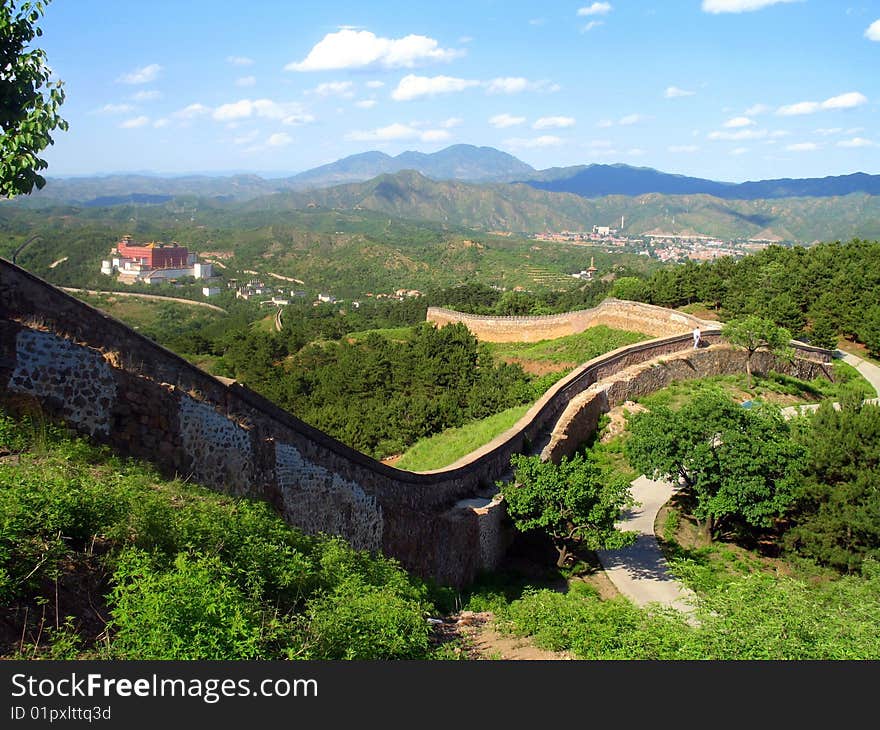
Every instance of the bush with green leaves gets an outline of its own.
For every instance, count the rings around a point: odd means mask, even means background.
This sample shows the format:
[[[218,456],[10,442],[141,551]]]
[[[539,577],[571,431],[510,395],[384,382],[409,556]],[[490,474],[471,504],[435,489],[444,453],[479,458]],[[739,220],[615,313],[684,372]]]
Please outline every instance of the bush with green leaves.
[[[286,524],[267,503],[221,495],[195,485],[161,479],[150,467],[118,458],[52,427],[39,450],[23,450],[15,460],[0,460],[0,599],[25,624],[15,635],[40,636],[30,651],[34,656],[143,659],[426,658],[430,655],[428,615],[435,611],[428,585],[406,573],[395,560],[354,549],[339,537],[308,536]],[[53,605],[57,578],[103,592],[90,597],[110,619],[103,639],[78,633],[85,616],[66,620],[70,606],[61,603],[57,630],[42,632],[38,616],[19,609],[32,603]],[[0,412],[0,429],[8,441],[24,445],[31,425]],[[79,606],[91,615],[93,607]]]
[[[537,530],[544,532],[551,538],[558,553],[557,566],[562,567],[569,563],[575,546],[582,545],[589,549],[617,549],[633,542],[636,534],[620,532],[614,525],[622,508],[632,504],[627,477],[602,467],[593,455],[578,453],[571,457],[562,457],[559,464],[543,460],[538,456],[515,455],[510,459],[515,479],[510,483],[498,483],[515,527],[522,532]]]

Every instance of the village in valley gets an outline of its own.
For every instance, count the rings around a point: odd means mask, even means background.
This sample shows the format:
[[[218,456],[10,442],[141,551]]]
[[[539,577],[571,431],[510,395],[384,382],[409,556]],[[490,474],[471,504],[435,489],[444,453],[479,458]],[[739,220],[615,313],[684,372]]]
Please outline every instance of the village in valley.
[[[780,238],[752,238],[725,240],[720,238],[691,232],[671,233],[652,231],[636,236],[626,235],[621,233],[625,221],[622,217],[620,227],[594,225],[590,231],[574,231],[542,232],[531,235],[534,240],[561,242],[600,247],[607,252],[627,252],[651,257],[664,262],[710,261],[727,256],[737,258],[763,249],[772,244],[785,244]]]

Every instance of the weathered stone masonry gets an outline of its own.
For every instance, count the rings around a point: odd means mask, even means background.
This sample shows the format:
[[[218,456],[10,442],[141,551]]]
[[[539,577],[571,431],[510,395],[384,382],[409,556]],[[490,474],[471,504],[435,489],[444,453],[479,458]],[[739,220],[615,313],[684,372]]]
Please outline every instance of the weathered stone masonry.
[[[357,547],[380,551],[399,559],[405,568],[441,583],[460,586],[496,564],[505,550],[501,524],[503,501],[491,499],[494,481],[507,471],[511,454],[530,448],[548,436],[572,399],[612,372],[690,347],[690,334],[657,339],[617,350],[581,366],[547,392],[511,430],[446,469],[420,474],[393,469],[347,447],[237,383],[211,376],[108,316],[0,258],[0,397],[13,405],[22,399],[36,402],[43,411],[129,455],[149,460],[168,476],[179,475],[229,493],[268,500],[292,524],[311,532],[321,531],[343,535]],[[717,343],[718,333],[706,330],[705,340]]]

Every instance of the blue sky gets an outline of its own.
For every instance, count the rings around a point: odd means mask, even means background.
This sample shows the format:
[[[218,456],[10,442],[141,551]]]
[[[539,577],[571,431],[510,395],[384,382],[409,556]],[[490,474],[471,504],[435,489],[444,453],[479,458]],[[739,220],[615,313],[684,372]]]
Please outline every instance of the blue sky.
[[[653,0],[512,2],[499,0],[381,2],[174,0],[55,0],[47,7],[40,43],[68,95],[62,111],[70,126],[46,153],[50,175],[101,174],[126,171],[290,174],[367,150],[432,152],[457,143],[494,146],[538,167],[618,162],[728,181],[846,174],[859,171],[880,175],[880,0]]]

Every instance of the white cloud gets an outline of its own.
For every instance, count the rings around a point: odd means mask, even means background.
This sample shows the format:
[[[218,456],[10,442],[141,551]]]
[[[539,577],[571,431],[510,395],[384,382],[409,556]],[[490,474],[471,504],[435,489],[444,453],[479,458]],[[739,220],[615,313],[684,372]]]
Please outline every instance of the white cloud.
[[[548,135],[544,135],[534,138],[513,138],[505,140],[503,144],[510,147],[517,148],[539,148],[555,146],[563,144],[564,140],[556,136]]]
[[[255,85],[257,80],[255,76],[250,75],[248,76],[240,77],[235,81],[235,85],[239,87],[250,87]]]
[[[669,152],[676,153],[690,153],[697,152],[700,148],[696,145],[674,145],[667,148]]]
[[[564,116],[551,116],[547,117],[542,117],[538,119],[533,123],[532,128],[538,130],[552,128],[565,128],[574,126],[576,122],[575,118]]]
[[[754,121],[745,116],[739,116],[728,120],[721,125],[726,128],[738,128],[750,126],[755,124]]]
[[[776,115],[789,116],[810,114],[825,110],[842,109],[853,108],[865,104],[868,100],[864,95],[858,92],[850,92],[835,96],[821,102],[809,101],[799,102],[794,104],[781,106],[776,111]]]
[[[611,148],[613,145],[611,141],[607,140],[591,140],[587,146],[593,149],[601,148],[604,149]]]
[[[255,100],[243,99],[238,101],[222,105],[213,110],[213,116],[215,120],[228,122],[247,118],[258,117],[283,120],[284,124],[314,121],[311,115],[303,114],[298,104],[282,104],[269,99],[259,99]]]
[[[779,138],[787,136],[791,133],[785,130],[774,130],[769,133],[770,138]]]
[[[124,129],[138,128],[147,125],[150,121],[149,117],[145,116],[139,116],[123,121],[119,126]]]
[[[173,113],[172,116],[181,119],[190,119],[209,114],[213,111],[208,107],[199,103],[195,103]]]
[[[769,112],[772,108],[764,104],[759,103],[750,107],[745,111],[745,115],[750,117],[755,116]]]
[[[526,117],[518,116],[514,116],[507,113],[502,113],[489,118],[488,123],[495,128],[506,128],[523,124],[526,121]]]
[[[799,0],[703,0],[702,5],[702,11],[714,14],[727,13],[738,13],[758,10],[770,6],[781,3],[795,2]]]
[[[588,32],[593,29],[600,26],[604,25],[604,21],[594,20],[589,22],[581,28],[581,32]]]
[[[401,79],[397,87],[392,93],[392,99],[399,101],[405,101],[414,99],[424,96],[433,96],[439,94],[459,92],[471,87],[480,85],[479,81],[444,76],[424,77],[411,74]]]
[[[543,18],[533,18],[528,21],[529,24],[535,26],[540,26],[545,24],[546,20]]]
[[[715,131],[711,132],[707,135],[708,139],[715,140],[720,140],[737,141],[762,139],[768,136],[768,132],[765,130],[741,129],[737,131]]]
[[[376,65],[388,68],[412,68],[421,62],[434,61],[449,61],[461,55],[463,51],[440,48],[437,40],[421,35],[410,35],[397,39],[379,37],[369,31],[344,28],[337,32],[328,34],[314,46],[303,61],[289,63],[284,68],[291,71],[314,71],[359,68]]]
[[[374,89],[382,88],[386,84],[382,81],[378,80],[371,80],[366,83],[367,88]]]
[[[642,115],[635,113],[634,114],[630,114],[623,117],[618,120],[618,124],[623,126],[627,126],[635,124],[645,120],[647,118]]]
[[[377,101],[373,99],[369,99],[365,100],[361,100],[354,103],[359,108],[368,109],[372,108],[377,105]]]
[[[271,147],[281,147],[290,144],[293,140],[291,136],[283,132],[278,133],[274,133],[267,139],[266,144]]]
[[[732,150],[731,150],[730,154],[733,155],[737,156],[742,155],[748,152],[750,148],[743,147],[739,147]]]
[[[641,156],[645,154],[645,150],[638,148],[632,148],[627,150],[626,154],[630,156]]]
[[[788,151],[796,152],[800,152],[815,151],[819,149],[819,145],[815,143],[808,142],[806,143],[796,143],[787,145],[785,148]]]
[[[814,130],[814,132],[823,136],[829,136],[833,135],[838,134],[844,131],[842,128],[818,128]]]
[[[871,24],[866,30],[864,34],[865,37],[870,40],[880,42],[880,18]]]
[[[132,94],[129,98],[138,102],[144,102],[156,100],[162,97],[161,91],[153,90],[143,90]]]
[[[96,110],[95,113],[102,114],[122,114],[130,112],[134,110],[134,106],[127,104],[106,104],[102,107]]]
[[[670,86],[666,88],[664,94],[665,98],[678,98],[692,96],[697,92],[682,89],[678,87],[674,86]]]
[[[486,82],[487,93],[494,94],[510,94],[519,93],[525,91],[557,92],[560,88],[558,84],[553,84],[546,80],[534,81],[521,77],[499,77]]]
[[[448,140],[451,136],[450,132],[445,129],[438,129],[434,130],[427,130],[421,133],[420,138],[422,142],[435,142]]]
[[[149,83],[155,80],[162,68],[159,64],[149,64],[149,65],[136,69],[119,77],[118,81],[128,84],[136,84]]]
[[[152,126],[155,128],[163,128],[169,126],[170,120],[166,118],[159,118],[153,122]]]
[[[867,103],[868,99],[862,94],[858,92],[849,92],[825,100],[821,104],[821,109],[841,109],[852,108]]]
[[[854,138],[837,142],[837,147],[850,148],[855,148],[876,147],[877,143],[867,139],[859,137],[854,137]]]
[[[353,82],[349,81],[332,81],[319,84],[316,88],[308,92],[322,96],[339,96],[351,98],[354,94],[353,89]]]
[[[240,56],[233,56],[227,56],[226,61],[230,64],[236,66],[249,66],[254,64],[254,60],[248,57]]]
[[[579,8],[577,12],[577,16],[585,16],[602,15],[606,14],[612,10],[612,5],[607,2],[593,2],[591,5]]]
[[[603,119],[596,123],[596,126],[600,128],[609,128],[613,126],[614,122],[608,119]]]
[[[449,129],[460,126],[463,122],[463,119],[456,117],[451,117],[439,123],[442,128]]]
[[[394,123],[390,125],[372,130],[360,131],[354,131],[345,135],[345,139],[349,141],[384,142],[417,139],[424,142],[433,142],[447,140],[451,135],[446,129],[434,129],[420,130],[411,125],[399,123]]]

